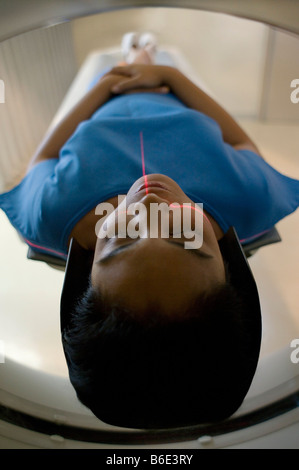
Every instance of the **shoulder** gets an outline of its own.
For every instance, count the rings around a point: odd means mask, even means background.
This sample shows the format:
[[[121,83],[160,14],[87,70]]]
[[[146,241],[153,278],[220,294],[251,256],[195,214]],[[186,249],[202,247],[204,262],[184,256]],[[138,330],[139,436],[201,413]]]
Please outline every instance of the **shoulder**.
[[[47,157],[43,155],[38,155],[37,157],[33,157],[33,158],[29,163],[27,169],[27,174],[34,168],[38,166],[40,163],[44,162],[48,162],[48,164],[46,168],[52,168],[54,164],[54,166],[55,166],[59,159],[57,158],[53,158]]]

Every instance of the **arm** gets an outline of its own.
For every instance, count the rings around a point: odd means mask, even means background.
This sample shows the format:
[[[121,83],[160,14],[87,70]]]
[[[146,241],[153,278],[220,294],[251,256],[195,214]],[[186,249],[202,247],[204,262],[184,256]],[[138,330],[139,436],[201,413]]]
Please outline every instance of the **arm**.
[[[28,169],[30,169],[36,164],[47,159],[58,158],[60,149],[75,131],[79,123],[90,118],[95,111],[113,96],[111,92],[111,87],[120,81],[120,76],[107,75],[102,78],[80,101],[50,133],[44,138],[33,157],[29,165]]]
[[[231,116],[216,102],[186,77],[178,70],[167,66],[135,64],[121,68],[117,67],[111,70],[114,73],[120,73],[128,77],[111,89],[116,93],[122,93],[129,90],[132,87],[148,87],[169,86],[170,90],[188,107],[203,113],[215,120],[219,125],[222,131],[224,141],[228,143],[237,149],[248,149],[260,154],[258,149],[249,137]]]

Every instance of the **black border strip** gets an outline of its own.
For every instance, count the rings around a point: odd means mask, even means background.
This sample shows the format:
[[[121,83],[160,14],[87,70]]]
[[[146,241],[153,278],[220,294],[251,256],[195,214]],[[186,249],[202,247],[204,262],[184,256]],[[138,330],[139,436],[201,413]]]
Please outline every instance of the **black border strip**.
[[[145,445],[186,442],[196,439],[203,435],[216,436],[238,431],[258,424],[277,417],[299,407],[299,389],[298,391],[284,398],[262,408],[239,417],[233,418],[220,423],[204,425],[199,425],[185,428],[161,429],[156,430],[112,431],[89,429],[59,424],[29,415],[29,414],[14,410],[3,405],[0,405],[0,420],[28,430],[49,436],[56,435],[62,436],[64,439],[91,443],[117,445]]]

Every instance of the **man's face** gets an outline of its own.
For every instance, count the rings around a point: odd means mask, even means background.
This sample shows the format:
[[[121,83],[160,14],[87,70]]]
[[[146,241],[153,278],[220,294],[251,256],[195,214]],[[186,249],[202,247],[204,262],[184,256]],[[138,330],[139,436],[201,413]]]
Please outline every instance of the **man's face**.
[[[136,238],[115,236],[111,238],[98,238],[96,245],[91,277],[93,288],[99,287],[103,295],[111,299],[115,299],[135,311],[142,312],[152,300],[167,314],[172,314],[184,310],[190,303],[194,299],[217,284],[225,282],[225,272],[222,258],[214,230],[207,216],[203,214],[201,227],[203,238],[203,242],[200,248],[186,249],[186,242],[190,242],[184,231],[172,233],[173,221],[173,212],[169,211],[169,232],[166,238],[159,221],[155,237],[151,237],[151,227],[152,221],[150,217],[143,219],[142,227],[138,227],[141,235]],[[185,209],[190,211],[191,226],[197,219],[196,206],[173,180],[164,175],[156,174],[151,174],[136,181],[127,194],[125,202],[127,207],[134,203],[142,203],[148,214],[153,203],[158,204],[165,203],[169,206],[175,204],[181,206],[185,203],[193,207]],[[115,209],[115,218],[107,218],[107,226],[110,220],[118,220],[124,204]],[[132,226],[132,215],[126,215],[125,220],[126,227]]]

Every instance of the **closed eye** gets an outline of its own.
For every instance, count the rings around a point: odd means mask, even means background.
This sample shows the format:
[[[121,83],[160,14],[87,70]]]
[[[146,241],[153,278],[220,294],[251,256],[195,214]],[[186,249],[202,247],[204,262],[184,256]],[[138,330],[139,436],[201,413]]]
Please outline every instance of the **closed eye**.
[[[98,263],[105,263],[116,257],[119,254],[131,248],[137,243],[139,243],[144,239],[140,238],[136,239],[131,239],[130,243],[122,244],[113,250],[103,257],[99,259]],[[183,249],[188,253],[193,256],[199,257],[199,258],[208,260],[209,259],[214,259],[214,256],[207,253],[201,249],[187,250],[186,251],[184,245],[185,244],[178,240],[176,241],[173,239],[161,239],[167,243],[172,244],[179,248]],[[108,239],[105,240],[108,241]]]

